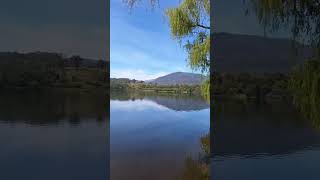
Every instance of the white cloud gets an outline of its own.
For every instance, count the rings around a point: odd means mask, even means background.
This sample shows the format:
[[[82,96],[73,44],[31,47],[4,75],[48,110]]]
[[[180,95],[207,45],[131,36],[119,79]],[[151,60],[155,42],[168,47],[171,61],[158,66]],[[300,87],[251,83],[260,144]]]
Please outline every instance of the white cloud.
[[[147,72],[143,70],[139,69],[115,69],[111,68],[111,70],[110,74],[111,78],[127,78],[139,80],[147,80],[154,79],[158,77],[163,76],[170,73],[171,72],[159,72],[155,73]]]

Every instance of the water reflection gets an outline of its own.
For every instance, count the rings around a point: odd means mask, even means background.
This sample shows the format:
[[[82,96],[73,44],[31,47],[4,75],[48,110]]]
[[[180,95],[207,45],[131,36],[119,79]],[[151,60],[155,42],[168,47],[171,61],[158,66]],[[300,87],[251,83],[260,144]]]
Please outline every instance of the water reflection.
[[[120,92],[111,92],[111,100],[127,101],[131,102],[129,101],[141,100],[140,103],[149,103],[147,102],[155,103],[161,107],[161,106],[176,111],[197,111],[207,109],[209,108],[209,105],[202,97],[198,96],[181,95],[157,94],[153,93],[133,92],[122,93]]]
[[[111,94],[111,151],[111,179],[135,179],[139,180],[150,179],[181,179],[185,171],[189,167],[187,163],[192,159],[195,164],[199,163],[197,159],[201,150],[200,137],[209,132],[209,106],[204,107],[201,105],[207,103],[200,98],[196,99],[192,97],[158,96],[147,94],[142,95],[133,94],[115,95]],[[189,161],[185,161],[187,157],[190,157]]]
[[[201,151],[197,160],[191,157],[186,157],[185,162],[184,169],[182,175],[179,179],[180,180],[208,180],[210,179],[209,168],[209,163],[210,145],[210,134],[208,134],[200,138],[201,144]]]
[[[108,105],[107,94],[102,91],[98,91],[88,92],[76,90],[50,90],[30,89],[28,90],[25,89],[21,90],[0,90],[0,120],[4,123],[10,123],[14,124],[20,122],[31,125],[42,125],[66,123],[67,122],[75,126],[80,124],[80,121],[91,120],[93,119],[99,122],[105,121],[108,116]]]
[[[216,100],[214,103],[214,113],[215,117],[213,123],[214,131],[212,143],[214,147],[212,163],[213,178],[220,179],[261,179],[304,179],[305,176],[309,179],[317,179],[320,175],[316,169],[310,166],[311,162],[315,166],[320,165],[320,134],[319,130],[313,127],[311,123],[302,118],[290,103],[280,102],[269,104],[258,104],[241,102]]]
[[[94,92],[94,93],[70,90],[25,90],[19,90],[1,91],[0,96],[0,157],[1,161],[0,166],[1,171],[0,175],[0,179],[18,180],[23,179],[41,180],[45,179],[50,180],[67,180],[71,179],[84,180],[90,179],[103,180],[107,179],[108,175],[108,132],[108,115],[107,107],[108,101],[105,93]]]

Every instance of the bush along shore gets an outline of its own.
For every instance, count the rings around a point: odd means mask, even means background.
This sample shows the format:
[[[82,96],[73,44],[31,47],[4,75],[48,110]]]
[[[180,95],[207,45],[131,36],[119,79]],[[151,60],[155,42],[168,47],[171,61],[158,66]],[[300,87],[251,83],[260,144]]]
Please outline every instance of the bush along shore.
[[[56,53],[38,52],[28,53],[6,52],[4,53],[0,53],[0,88],[50,88],[54,87],[59,88],[84,88],[82,89],[91,88],[108,88],[109,74],[108,70],[109,62],[102,60],[85,59],[79,56],[65,57],[64,55]]]

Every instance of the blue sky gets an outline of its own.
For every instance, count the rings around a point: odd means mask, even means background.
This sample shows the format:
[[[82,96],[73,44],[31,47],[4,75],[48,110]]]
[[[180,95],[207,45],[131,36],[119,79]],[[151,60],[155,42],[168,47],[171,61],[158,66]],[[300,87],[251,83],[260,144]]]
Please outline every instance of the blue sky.
[[[178,6],[179,1],[161,1],[160,7],[152,9],[148,4],[139,4],[138,6],[131,10],[126,6],[124,5],[122,0],[111,0],[110,23],[110,60],[111,64],[110,69],[111,78],[119,78],[124,77],[132,79],[145,80],[155,78],[159,76],[178,71],[191,72],[191,71],[186,62],[187,54],[181,45],[171,37],[168,19],[164,14],[164,10],[169,7],[174,7]]]

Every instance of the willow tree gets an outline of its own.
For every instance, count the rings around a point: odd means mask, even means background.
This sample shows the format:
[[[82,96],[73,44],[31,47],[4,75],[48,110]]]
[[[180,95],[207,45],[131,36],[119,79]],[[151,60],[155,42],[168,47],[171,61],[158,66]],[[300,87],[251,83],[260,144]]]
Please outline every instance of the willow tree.
[[[293,44],[296,44],[296,40],[304,42],[310,45],[315,50],[314,57],[307,61],[302,65],[295,68],[292,72],[289,84],[289,89],[291,90],[293,98],[293,102],[307,117],[315,122],[320,128],[320,114],[319,110],[320,100],[320,52],[320,5],[319,0],[247,0],[253,8],[258,18],[260,23],[268,27],[270,31],[275,31],[281,28],[286,27],[291,29]]]
[[[185,49],[187,50],[188,54],[187,62],[192,70],[198,70],[209,75],[210,69],[210,59],[209,55],[210,49],[210,0],[183,0],[178,7],[174,8],[170,8],[166,10],[166,14],[169,19],[169,23],[172,37],[182,44]],[[204,96],[208,99],[210,99],[210,84],[209,80],[205,80],[207,81],[202,85],[202,91]]]

